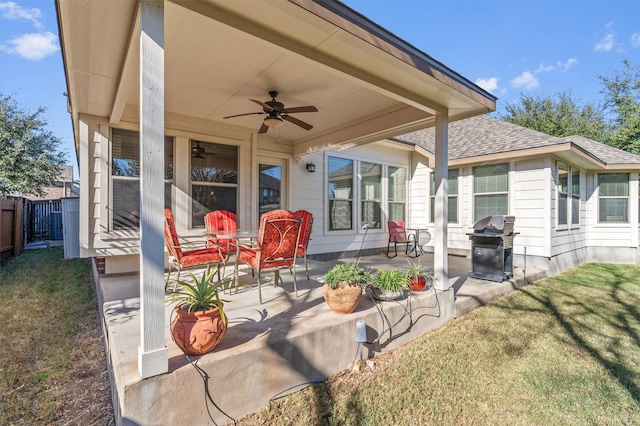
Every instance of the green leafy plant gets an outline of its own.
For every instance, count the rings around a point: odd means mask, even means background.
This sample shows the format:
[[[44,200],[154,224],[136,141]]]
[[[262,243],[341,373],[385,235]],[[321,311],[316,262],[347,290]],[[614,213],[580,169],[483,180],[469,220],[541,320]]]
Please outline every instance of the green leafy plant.
[[[188,312],[201,311],[206,311],[217,307],[220,312],[220,316],[223,322],[226,323],[226,317],[223,307],[226,300],[220,299],[220,292],[232,279],[228,278],[213,282],[211,277],[217,272],[217,268],[213,268],[208,275],[204,271],[200,280],[192,273],[189,273],[193,280],[193,284],[182,281],[174,281],[177,287],[166,299],[166,303],[179,302],[182,308]]]
[[[351,286],[358,286],[363,287],[367,285],[371,282],[371,273],[361,268],[355,263],[343,263],[341,264],[337,264],[326,273],[323,278],[325,283],[329,285],[332,289],[336,289]]]
[[[408,260],[408,266],[405,270],[406,277],[424,277],[428,279],[432,278],[432,274],[430,270],[418,262],[413,262],[410,260]]]
[[[395,292],[399,292],[409,288],[409,280],[407,276],[404,272],[397,270],[379,270],[373,277],[372,286],[381,290]]]

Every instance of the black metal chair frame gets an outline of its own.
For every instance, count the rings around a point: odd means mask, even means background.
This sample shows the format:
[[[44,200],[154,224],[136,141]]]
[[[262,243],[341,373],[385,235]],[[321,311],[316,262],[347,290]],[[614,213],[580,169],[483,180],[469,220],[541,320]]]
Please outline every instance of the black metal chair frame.
[[[389,237],[387,250],[385,254],[388,258],[392,258],[396,257],[398,253],[397,246],[399,244],[405,244],[405,253],[407,256],[415,258],[419,256],[418,247],[416,237],[414,233],[409,233],[405,241],[398,241],[396,235],[390,235]],[[390,254],[390,248],[393,241],[394,247],[394,254],[392,257]],[[412,251],[414,255],[410,254]]]

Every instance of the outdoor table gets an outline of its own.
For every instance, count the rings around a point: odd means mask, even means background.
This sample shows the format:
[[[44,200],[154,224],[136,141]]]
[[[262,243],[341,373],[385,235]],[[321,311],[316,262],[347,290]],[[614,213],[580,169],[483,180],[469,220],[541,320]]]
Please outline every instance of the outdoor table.
[[[421,231],[425,236],[426,240],[424,243],[425,244],[430,241],[431,235],[428,229],[423,227],[407,227],[406,230],[415,232],[416,240],[416,245],[417,247],[416,252],[418,256],[427,253],[423,248],[423,244],[420,239],[420,235]]]
[[[221,231],[209,232],[206,233],[207,237],[225,240],[236,240],[236,246],[234,267],[233,284],[237,293],[238,277],[238,268],[240,249],[240,241],[243,240],[251,242],[257,239],[259,232],[258,230],[238,230],[234,231],[226,230],[219,230]]]

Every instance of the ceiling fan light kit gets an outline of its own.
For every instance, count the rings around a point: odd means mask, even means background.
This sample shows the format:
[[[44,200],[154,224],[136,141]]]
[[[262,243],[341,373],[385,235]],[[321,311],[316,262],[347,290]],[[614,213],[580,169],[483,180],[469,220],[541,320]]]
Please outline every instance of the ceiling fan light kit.
[[[259,114],[265,114],[269,115],[263,121],[258,133],[262,134],[267,132],[270,129],[275,129],[281,126],[287,121],[300,127],[306,130],[311,130],[313,126],[303,121],[293,117],[289,114],[295,113],[310,112],[317,112],[318,110],[314,105],[285,108],[284,104],[276,100],[279,92],[274,90],[269,92],[272,100],[264,102],[252,99],[249,100],[263,107],[263,111],[239,114],[223,117],[225,119],[243,116]]]
[[[272,129],[276,129],[280,127],[284,124],[284,122],[281,118],[277,117],[268,117],[264,119],[264,124],[268,127]]]

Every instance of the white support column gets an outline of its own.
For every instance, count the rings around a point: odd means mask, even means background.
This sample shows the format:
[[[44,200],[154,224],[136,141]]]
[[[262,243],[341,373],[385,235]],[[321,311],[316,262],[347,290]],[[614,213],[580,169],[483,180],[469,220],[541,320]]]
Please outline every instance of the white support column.
[[[140,5],[140,174],[140,243],[141,247],[140,262],[140,345],[138,349],[138,369],[142,378],[146,378],[168,372],[168,351],[165,345],[164,262],[164,238],[163,234],[164,220],[164,81],[164,0],[141,0]]]
[[[435,202],[434,210],[435,214],[434,267],[434,284],[438,290],[449,290],[449,284],[447,251],[448,239],[448,138],[448,115],[437,112],[435,124]]]

